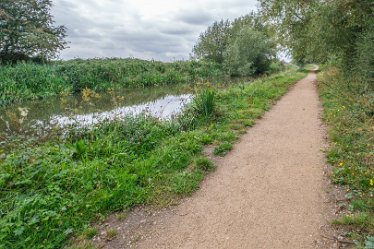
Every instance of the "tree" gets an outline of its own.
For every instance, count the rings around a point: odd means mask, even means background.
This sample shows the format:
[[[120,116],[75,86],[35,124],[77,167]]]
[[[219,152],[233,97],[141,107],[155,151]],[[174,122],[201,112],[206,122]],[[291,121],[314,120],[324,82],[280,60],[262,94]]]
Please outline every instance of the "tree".
[[[340,66],[344,67],[345,71],[349,71],[355,68],[357,64],[365,64],[362,60],[364,54],[365,61],[373,61],[372,45],[373,43],[372,37],[374,18],[374,1],[370,0],[332,0],[328,1],[312,0],[305,1],[291,0],[260,0],[263,14],[271,25],[273,25],[280,43],[291,49],[293,57],[296,61],[303,62],[312,61],[323,63],[332,58],[338,58],[340,62]],[[374,67],[368,70],[374,71]]]
[[[200,35],[198,43],[194,46],[193,51],[194,54],[197,58],[210,60],[218,63],[222,63],[224,58],[224,53],[227,47],[230,34],[229,29],[230,31],[230,23],[227,19],[226,21],[221,20],[220,22],[214,22],[212,26],[208,27],[206,31]]]
[[[235,36],[228,47],[225,52],[224,68],[228,71],[230,75],[235,76],[249,76],[257,73],[262,73],[266,71],[275,55],[274,44],[268,39],[264,33],[255,30],[250,27],[243,26],[240,30]]]
[[[273,42],[267,25],[264,24],[259,14],[254,12],[236,19],[232,22],[226,21],[214,22],[205,32],[201,34],[198,42],[193,51],[197,58],[217,62],[232,76],[248,76],[257,73],[261,73],[266,72],[270,64],[271,60],[275,58],[275,43]]]
[[[66,36],[66,30],[64,26],[54,26],[54,22],[50,13],[50,9],[52,4],[51,0],[1,0],[0,5],[0,60],[4,62],[15,62],[19,60],[27,60],[33,58],[44,60],[55,58],[60,50],[65,48],[67,43],[63,40]]]

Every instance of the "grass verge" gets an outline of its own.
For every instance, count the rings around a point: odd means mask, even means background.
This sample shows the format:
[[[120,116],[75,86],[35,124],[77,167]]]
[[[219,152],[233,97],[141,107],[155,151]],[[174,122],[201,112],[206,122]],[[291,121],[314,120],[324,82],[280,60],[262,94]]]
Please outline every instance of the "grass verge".
[[[338,225],[344,225],[348,228],[349,232],[347,236],[354,240],[359,248],[374,248],[374,188],[373,184],[374,178],[374,92],[370,85],[359,80],[347,80],[337,69],[329,68],[319,75],[319,90],[324,109],[324,119],[328,125],[329,131],[330,147],[327,156],[328,161],[333,167],[333,174],[332,178],[335,183],[344,186],[347,192],[346,196],[348,204],[341,203],[342,208],[346,208],[347,214],[334,223]]]
[[[231,87],[223,92],[211,87],[207,90],[203,90],[194,103],[176,120],[169,122],[163,122],[150,118],[134,118],[121,122],[100,125],[93,130],[72,134],[64,140],[54,139],[29,146],[29,143],[22,144],[0,160],[0,248],[54,248],[63,246],[72,235],[92,236],[95,231],[89,230],[89,224],[111,212],[129,209],[139,204],[168,205],[180,197],[190,194],[197,189],[205,174],[214,167],[203,155],[203,149],[206,144],[217,146],[219,153],[226,153],[239,136],[244,133],[247,126],[253,125],[258,118],[298,80],[306,74],[289,71],[263,78],[249,84]]]

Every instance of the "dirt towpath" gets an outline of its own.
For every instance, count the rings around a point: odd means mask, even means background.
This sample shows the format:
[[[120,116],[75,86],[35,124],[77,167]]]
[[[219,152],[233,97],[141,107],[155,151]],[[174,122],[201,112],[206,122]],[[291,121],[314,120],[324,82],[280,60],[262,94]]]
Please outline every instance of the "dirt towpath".
[[[153,220],[152,225],[144,226],[135,243],[131,244],[131,248],[207,248],[280,249],[333,248],[330,241],[322,238],[322,229],[328,222],[329,216],[332,212],[332,206],[328,204],[326,190],[329,184],[324,175],[325,165],[323,152],[324,144],[324,131],[319,116],[321,110],[315,84],[316,75],[311,72],[307,77],[299,82],[253,127],[248,131],[234,147],[233,151],[223,158],[217,160],[217,170],[208,176],[202,184],[201,189],[191,197],[186,199],[171,211]],[[118,242],[108,244],[106,248],[126,248],[127,246]]]

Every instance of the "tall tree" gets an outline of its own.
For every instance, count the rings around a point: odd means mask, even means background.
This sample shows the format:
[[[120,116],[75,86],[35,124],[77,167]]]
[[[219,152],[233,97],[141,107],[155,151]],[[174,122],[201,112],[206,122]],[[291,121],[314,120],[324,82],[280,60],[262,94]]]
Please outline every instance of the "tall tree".
[[[262,73],[266,71],[271,62],[275,57],[275,47],[273,43],[268,39],[264,33],[253,29],[249,26],[243,26],[238,32],[232,39],[230,43],[225,52],[224,68],[228,71],[230,75],[235,76],[250,76],[257,73]]]
[[[209,26],[205,32],[200,35],[198,43],[194,46],[193,51],[194,55],[198,58],[202,58],[217,62],[218,63],[222,63],[224,59],[224,53],[226,48],[228,44],[228,40],[230,36],[230,22],[222,20],[219,22],[214,22],[212,26]]]
[[[238,18],[231,22],[227,21],[214,22],[205,32],[201,34],[198,42],[193,49],[194,55],[198,58],[213,61],[219,63],[231,76],[248,76],[257,73],[263,73],[267,70],[272,60],[275,59],[275,44],[272,40],[269,31],[268,26],[263,23],[262,18],[258,13],[253,12],[245,16]]]
[[[59,51],[67,46],[64,39],[66,36],[66,30],[64,26],[54,26],[54,22],[50,10],[52,4],[51,0],[0,0],[0,60],[4,62],[22,60],[32,58],[38,58],[44,60],[50,59],[56,57]]]
[[[361,55],[366,54],[366,61],[372,61],[367,54],[372,54],[370,49],[373,43],[372,37],[374,18],[374,0],[331,0],[327,1],[317,0],[297,1],[299,0],[260,0],[262,9],[262,13],[273,26],[277,34],[278,40],[285,46],[291,49],[292,53],[294,59],[301,62],[312,61],[325,63],[331,57],[338,58],[345,69],[352,69],[359,63],[361,63]],[[362,51],[367,48],[367,53]]]

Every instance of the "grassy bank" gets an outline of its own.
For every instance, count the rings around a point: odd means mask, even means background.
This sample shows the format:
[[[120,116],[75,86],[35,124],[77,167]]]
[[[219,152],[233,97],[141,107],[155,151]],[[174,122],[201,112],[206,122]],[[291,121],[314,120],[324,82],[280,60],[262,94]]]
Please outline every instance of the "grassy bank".
[[[205,80],[221,79],[223,76],[222,71],[217,63],[189,61],[167,63],[134,59],[92,59],[90,60],[77,60],[54,62],[44,65],[28,63],[21,63],[14,66],[0,66],[0,106],[24,100],[41,98],[61,94],[65,95],[79,92],[86,88],[98,91],[105,90],[109,88],[142,87],[173,84],[190,83]]]
[[[72,134],[64,140],[53,139],[46,142],[34,144],[26,143],[0,159],[0,248],[52,248],[61,247],[71,235],[92,234],[88,224],[111,212],[126,209],[142,204],[167,205],[177,198],[191,193],[197,189],[205,174],[214,166],[202,153],[204,146],[210,144],[215,147],[214,154],[223,155],[232,148],[232,143],[267,110],[278,98],[284,94],[293,83],[306,75],[290,71],[261,79],[249,84],[232,87],[224,91],[219,91],[211,86],[205,87],[196,97],[193,103],[180,118],[170,122],[162,122],[149,118],[137,118],[109,124],[104,124],[90,131]]]
[[[331,68],[325,70],[319,77],[319,89],[324,108],[324,118],[329,127],[329,137],[331,142],[331,146],[328,153],[328,161],[333,167],[333,181],[336,183],[345,187],[347,192],[346,197],[348,202],[343,201],[337,204],[347,211],[347,215],[336,221],[335,224],[347,226],[350,232],[348,236],[354,240],[360,248],[374,248],[374,188],[373,184],[374,178],[374,89],[370,88],[370,84],[355,79],[347,80],[337,69]]]

